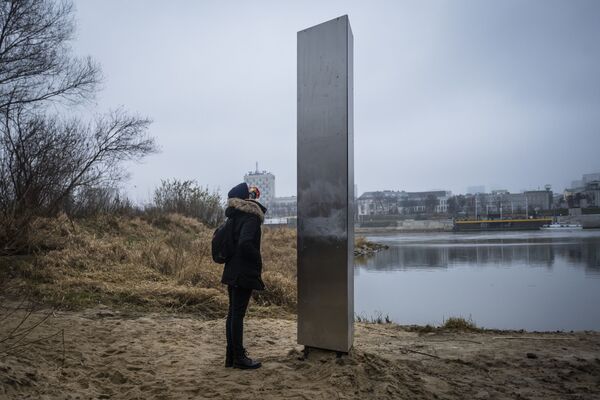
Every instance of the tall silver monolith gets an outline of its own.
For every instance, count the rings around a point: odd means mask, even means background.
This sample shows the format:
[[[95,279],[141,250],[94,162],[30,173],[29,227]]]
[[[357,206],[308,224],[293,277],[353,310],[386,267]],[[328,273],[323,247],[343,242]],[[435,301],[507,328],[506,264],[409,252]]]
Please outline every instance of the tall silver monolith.
[[[297,47],[297,153],[298,239],[297,243],[298,279],[298,343],[310,347],[346,352],[352,347],[353,339],[354,304],[353,255],[354,232],[353,119],[353,35],[346,15],[298,32]]]

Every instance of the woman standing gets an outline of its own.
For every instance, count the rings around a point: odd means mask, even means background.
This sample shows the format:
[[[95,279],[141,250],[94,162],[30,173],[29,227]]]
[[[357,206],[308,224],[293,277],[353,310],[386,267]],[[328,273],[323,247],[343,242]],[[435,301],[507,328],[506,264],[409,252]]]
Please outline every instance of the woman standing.
[[[232,258],[225,265],[222,277],[222,283],[228,285],[229,306],[226,324],[227,349],[225,366],[243,369],[255,369],[261,366],[260,362],[250,359],[243,345],[243,322],[250,298],[253,290],[264,290],[265,286],[261,278],[262,266],[262,260],[260,251],[261,235],[261,227],[267,209],[257,201],[260,196],[260,191],[254,186],[248,187],[247,183],[242,183],[229,190],[227,206],[225,213],[226,217],[233,220],[233,230],[236,249]]]

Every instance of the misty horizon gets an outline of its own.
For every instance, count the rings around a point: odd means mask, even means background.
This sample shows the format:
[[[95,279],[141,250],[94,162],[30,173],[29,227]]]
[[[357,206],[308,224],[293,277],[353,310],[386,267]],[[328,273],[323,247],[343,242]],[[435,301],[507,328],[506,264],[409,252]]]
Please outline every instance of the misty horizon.
[[[102,65],[105,82],[96,102],[101,110],[120,104],[154,121],[149,131],[163,151],[129,167],[132,177],[123,187],[134,201],[145,202],[164,178],[193,179],[224,194],[259,162],[259,167],[275,174],[277,196],[296,195],[296,32],[347,13],[355,36],[354,61],[355,180],[360,193],[379,190],[422,191],[436,189],[464,193],[469,186],[484,185],[486,190],[505,189],[513,193],[550,186],[558,193],[585,174],[600,171],[600,74],[600,4],[591,0],[571,3],[557,1],[515,2],[378,2],[228,3],[179,1],[170,8],[159,2],[77,2],[75,51],[79,56],[90,55]]]

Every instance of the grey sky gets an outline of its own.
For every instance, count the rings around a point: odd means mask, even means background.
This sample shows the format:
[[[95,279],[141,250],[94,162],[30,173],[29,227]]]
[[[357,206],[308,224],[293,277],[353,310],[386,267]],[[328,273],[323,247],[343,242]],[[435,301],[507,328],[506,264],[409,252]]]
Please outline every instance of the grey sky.
[[[132,175],[127,187],[137,201],[143,201],[162,178],[176,177],[195,180],[224,192],[241,181],[245,172],[254,168],[254,162],[276,175],[277,195],[296,194],[296,31],[347,13],[354,32],[355,140],[355,180],[361,192],[380,189],[416,190],[441,189],[464,192],[467,186],[483,184],[488,188],[506,188],[512,191],[552,184],[559,191],[583,173],[600,171],[600,1],[295,1],[80,1],[76,2],[78,26],[76,53],[90,55],[101,63],[106,81],[97,102],[101,111],[121,105],[154,119],[151,130],[163,151],[131,169]]]

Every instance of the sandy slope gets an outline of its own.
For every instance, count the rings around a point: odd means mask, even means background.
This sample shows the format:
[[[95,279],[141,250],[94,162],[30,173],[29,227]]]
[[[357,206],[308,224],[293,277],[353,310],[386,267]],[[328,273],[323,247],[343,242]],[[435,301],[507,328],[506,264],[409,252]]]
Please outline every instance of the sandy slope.
[[[0,399],[197,399],[201,398],[306,399],[366,398],[397,399],[600,399],[600,333],[559,334],[501,333],[440,333],[420,334],[392,325],[357,324],[355,346],[350,355],[337,359],[334,353],[314,352],[304,360],[295,339],[295,321],[273,319],[249,319],[246,328],[247,346],[252,355],[263,360],[264,367],[256,371],[231,370],[223,367],[224,340],[222,320],[205,321],[185,316],[150,314],[141,316],[125,315],[102,308],[78,312],[57,312],[31,339],[65,329],[64,364],[61,334],[26,348],[22,353],[0,357]],[[20,316],[14,315],[0,326],[0,339],[18,320]]]

